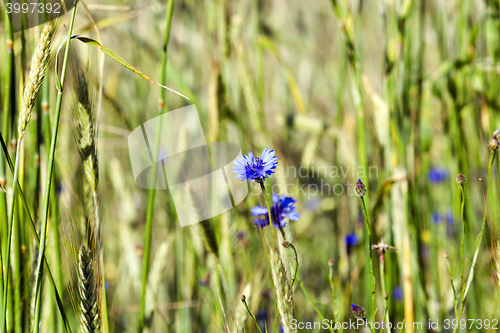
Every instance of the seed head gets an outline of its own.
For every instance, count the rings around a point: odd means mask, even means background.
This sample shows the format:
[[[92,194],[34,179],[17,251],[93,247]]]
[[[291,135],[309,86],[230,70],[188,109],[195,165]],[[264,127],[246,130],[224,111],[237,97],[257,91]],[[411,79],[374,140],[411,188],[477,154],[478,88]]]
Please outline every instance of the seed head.
[[[355,187],[355,195],[361,198],[366,194],[366,188],[365,186],[359,178],[358,180]]]
[[[466,180],[466,178],[463,174],[459,174],[458,176],[457,174],[456,181],[457,183],[461,185],[465,184]]]
[[[488,145],[490,150],[495,151],[497,150],[499,146],[499,142],[497,137],[493,136],[490,140]]]
[[[46,74],[50,58],[50,51],[52,43],[52,38],[56,30],[53,22],[47,22],[42,30],[39,41],[34,52],[31,63],[31,68],[29,73],[21,102],[18,123],[18,140],[23,140],[27,125],[31,118],[35,100]]]
[[[397,248],[393,246],[391,246],[385,243],[385,239],[383,237],[378,244],[374,245],[372,245],[372,249],[377,249],[380,255],[384,255],[388,250],[397,250]]]

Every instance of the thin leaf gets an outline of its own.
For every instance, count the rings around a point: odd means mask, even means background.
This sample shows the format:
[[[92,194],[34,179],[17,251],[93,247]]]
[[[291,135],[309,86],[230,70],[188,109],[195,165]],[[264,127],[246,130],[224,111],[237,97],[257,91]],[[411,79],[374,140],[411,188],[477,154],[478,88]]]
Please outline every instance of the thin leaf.
[[[110,49],[104,46],[97,41],[93,39],[83,36],[73,35],[71,39],[76,39],[90,46],[96,47],[101,50],[104,54],[128,69],[149,81],[180,96],[188,100],[190,99],[182,94],[176,91],[153,80],[144,74],[136,68],[130,64],[120,56]],[[56,68],[58,68],[57,64],[59,51],[66,42],[63,42],[59,48],[56,57]],[[56,75],[56,86],[58,90],[61,90],[61,85]]]

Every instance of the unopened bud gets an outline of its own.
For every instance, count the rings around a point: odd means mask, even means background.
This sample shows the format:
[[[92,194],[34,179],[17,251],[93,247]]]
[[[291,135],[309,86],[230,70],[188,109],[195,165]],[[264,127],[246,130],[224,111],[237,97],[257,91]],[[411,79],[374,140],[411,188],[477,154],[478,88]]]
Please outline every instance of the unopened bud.
[[[242,295],[241,298],[242,301],[245,301],[246,300],[246,296],[244,295]]]
[[[456,182],[461,185],[462,185],[466,182],[466,178],[463,174],[459,174],[456,178]]]
[[[359,178],[355,186],[355,195],[361,198],[366,194],[366,188],[365,186]]]
[[[384,298],[387,300],[389,298],[389,294],[387,292],[384,294]]]
[[[492,137],[489,142],[488,146],[490,150],[495,151],[497,150],[499,145],[499,141],[498,141],[497,137]]]
[[[332,266],[333,268],[334,262],[331,258],[328,262],[328,264],[331,268]]]
[[[288,241],[284,241],[282,244],[283,247],[288,248],[290,247],[290,243]]]

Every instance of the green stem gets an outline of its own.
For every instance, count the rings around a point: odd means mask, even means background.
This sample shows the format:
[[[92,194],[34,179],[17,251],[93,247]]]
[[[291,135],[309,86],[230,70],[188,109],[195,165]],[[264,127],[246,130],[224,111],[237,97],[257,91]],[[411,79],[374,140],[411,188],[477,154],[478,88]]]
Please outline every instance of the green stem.
[[[55,174],[52,175],[51,190],[51,212],[50,210],[52,225],[52,229],[54,240],[54,249],[57,249],[54,253],[55,258],[54,267],[55,273],[56,275],[53,287],[55,291],[59,290],[63,290],[64,284],[62,274],[61,256],[58,250],[60,247],[60,237],[59,233],[57,195],[55,179]],[[49,111],[50,107],[49,102],[49,83],[47,80],[42,87],[42,102],[43,120],[46,138],[51,138],[50,120]],[[63,325],[57,323],[57,332],[61,333],[63,330]]]
[[[13,194],[11,204],[10,215],[8,229],[8,237],[6,251],[6,261],[4,283],[3,305],[2,326],[1,326],[5,333],[7,326],[6,327],[7,318],[7,302],[9,286],[8,286],[10,279],[10,259],[11,257],[10,252],[12,240],[13,223],[15,202],[17,192],[18,184],[19,167],[20,161],[20,154],[21,146],[19,140],[17,146],[16,159],[13,180]]]
[[[5,140],[10,141],[9,128],[10,121],[9,117],[12,106],[10,102],[14,100],[11,95],[11,88],[13,77],[13,73],[12,69],[14,56],[13,49],[13,34],[9,19],[7,17],[8,13],[5,13],[5,30],[7,49],[6,59],[4,65],[6,69],[5,76],[5,84],[3,92],[4,97],[3,102],[2,126],[1,130],[5,136]],[[0,190],[0,226],[3,230],[7,230],[8,225],[7,194]],[[0,182],[6,181],[7,175],[4,157],[0,157]],[[2,233],[2,246],[7,241],[3,237],[7,237],[5,233]],[[6,256],[7,252],[3,252],[3,255]],[[0,252],[5,249],[0,248]]]
[[[338,318],[336,314],[337,304],[337,298],[336,296],[334,283],[333,276],[333,260],[331,260],[331,265],[329,262],[329,281],[332,294],[333,302],[333,318],[336,323],[338,319]],[[340,331],[342,332],[343,330],[341,327]]]
[[[75,0],[75,4],[72,10],[72,14],[68,32],[61,74],[60,87],[57,94],[55,113],[51,142],[47,171],[46,183],[44,195],[43,208],[43,218],[42,223],[40,244],[36,271],[35,274],[35,304],[40,296],[41,298],[41,285],[43,269],[43,265],[45,260],[46,236],[50,198],[50,193],[54,164],[55,154],[61,109],[62,103],[63,91],[69,55],[69,50],[74,23],[77,5]],[[33,327],[34,327],[34,333],[39,333],[40,308],[38,311],[35,311]]]
[[[297,279],[297,280],[304,294],[314,309],[318,315],[322,320],[322,321],[326,319],[325,318],[316,305],[308,293],[300,278]],[[333,333],[334,332],[330,325],[328,325],[328,328],[331,333]]]
[[[22,283],[21,285],[23,271],[22,268],[21,247],[22,243],[21,236],[21,231],[20,229],[22,220],[20,216],[17,201],[11,213],[14,217],[12,228],[12,248],[14,255],[12,265],[13,284],[11,286],[14,290],[14,324],[14,332],[21,333],[22,325],[22,303],[21,305]]]
[[[380,274],[381,280],[382,292],[384,296],[384,313],[383,318],[385,318],[385,322],[387,323],[389,322],[388,303],[388,295],[386,295],[385,278],[385,254],[384,254],[380,256]]]
[[[448,254],[446,252],[445,257],[447,263],[448,273],[450,280],[450,285],[451,285],[455,301],[455,314],[457,317],[457,305],[458,299],[456,290],[454,284],[453,275],[451,270],[451,266],[449,262]]]
[[[246,302],[246,299],[242,297],[242,302],[244,305],[248,313],[253,320],[256,326],[260,333],[263,333],[259,326],[255,316],[252,314]]]
[[[297,277],[298,269],[299,265],[297,252],[296,249],[293,244],[289,243],[288,242],[289,247],[291,247],[294,252],[296,265],[294,275],[291,286],[291,290],[292,289]]]
[[[376,310],[375,309],[375,278],[373,270],[373,263],[371,249],[372,245],[371,234],[371,229],[366,206],[364,199],[364,197],[361,197],[362,206],[363,210],[364,218],[366,226],[367,234],[369,240],[368,244],[367,253],[369,256],[370,273],[371,279],[370,278],[371,284],[371,292],[372,308],[375,315]]]
[[[270,203],[269,200],[265,186],[264,180],[260,180],[259,183],[261,187],[262,192],[265,199],[267,209],[268,213],[269,221],[270,225],[274,225],[272,218],[271,209]],[[280,228],[280,230],[282,234],[284,239],[285,239],[285,236],[283,228]]]
[[[471,266],[470,270],[469,275],[463,296],[461,300],[460,310],[457,317],[457,319],[459,322],[465,305],[465,301],[474,276],[475,268],[485,229],[487,220],[488,199],[490,192],[491,182],[492,168],[495,156],[495,152],[493,149],[490,153],[490,159],[488,169],[488,180],[486,196],[484,212],[483,216],[483,220],[481,229],[476,239],[476,248],[473,260]],[[453,331],[456,333],[458,328]]]
[[[1,322],[0,331],[6,328],[7,317],[7,293],[9,277],[6,275],[10,269],[8,262],[10,257],[10,229],[8,211],[7,194],[0,190],[0,228],[3,230],[9,230],[8,236],[4,231],[2,235],[0,250],[0,260],[2,260],[0,264],[0,273],[2,286],[0,288],[2,299],[3,311],[1,311]],[[5,9],[5,30],[7,49],[7,54],[4,67],[6,68],[5,79],[3,107],[3,113],[2,117],[3,126],[1,129],[5,136],[7,141],[10,141],[9,129],[10,119],[10,113],[15,99],[11,96],[13,80],[13,67],[14,61],[13,44],[14,38],[9,16]],[[0,182],[6,182],[6,170],[4,157],[0,157]],[[5,258],[7,261],[7,266],[3,266]]]
[[[65,313],[63,304],[58,292],[52,273],[48,264],[47,258],[45,257],[46,270],[52,285],[55,291],[55,295],[57,304],[62,317],[64,322],[66,331],[71,333],[71,329],[66,315]],[[35,239],[36,244],[39,248],[40,244],[40,239],[35,226],[33,218],[30,212],[28,207],[27,202],[22,189],[18,181],[17,186],[19,190],[19,195],[22,200],[23,205],[28,217],[29,217],[30,225],[31,230]],[[8,153],[7,147],[4,141],[2,136],[0,134],[0,141],[3,151],[5,155],[10,169],[12,174],[14,173],[14,166],[10,157]]]
[[[464,252],[465,234],[465,221],[464,217],[465,205],[465,193],[464,184],[460,184],[462,200],[461,201],[461,209],[462,231],[462,237],[460,250],[461,266],[461,274],[460,281],[461,291],[461,295],[460,299],[462,300],[464,297],[465,288],[464,287],[464,283],[463,278],[464,280],[465,264]],[[455,312],[457,311],[457,307],[455,305]]]
[[[154,186],[150,186],[147,209],[144,236],[145,240],[143,260],[142,277],[142,287],[140,308],[139,315],[139,321],[138,332],[142,333],[144,328],[145,322],[146,289],[149,270],[149,260],[151,243],[152,221],[154,207],[155,191]],[[173,0],[169,0],[166,11],[166,20],[163,45],[163,51],[161,57],[160,84],[165,85],[166,81],[167,53],[173,9]],[[162,121],[158,121],[158,126],[155,140],[154,153],[155,159],[158,154],[160,140],[161,126]],[[164,89],[161,89],[161,97],[159,103],[159,114],[162,114],[165,109],[165,105],[166,93]],[[151,185],[155,185],[158,163],[153,163],[151,177]]]

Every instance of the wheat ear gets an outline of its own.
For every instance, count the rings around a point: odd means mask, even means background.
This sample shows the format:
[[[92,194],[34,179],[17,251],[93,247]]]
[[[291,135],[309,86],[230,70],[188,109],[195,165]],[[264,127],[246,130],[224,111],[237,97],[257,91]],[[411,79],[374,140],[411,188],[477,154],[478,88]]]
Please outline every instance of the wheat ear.
[[[34,52],[31,63],[31,67],[21,103],[18,124],[18,140],[22,141],[24,137],[27,125],[31,118],[32,112],[35,102],[36,97],[40,89],[46,74],[50,57],[50,51],[52,43],[52,38],[56,30],[54,22],[50,21],[44,25],[40,38]]]
[[[98,166],[95,137],[94,120],[93,107],[90,99],[88,86],[86,77],[82,74],[77,79],[77,106],[76,115],[77,123],[76,128],[77,144],[79,152],[83,161],[84,168],[86,177],[91,187],[93,196],[95,194],[99,179]]]
[[[83,245],[81,245],[78,256],[78,291],[80,299],[80,328],[83,333],[94,333],[101,332],[100,325],[99,305],[98,301],[96,283],[94,272],[94,260],[91,252]]]
[[[291,328],[290,323],[294,317],[293,292],[289,283],[290,280],[281,257],[277,249],[270,249],[269,255],[271,267],[272,278],[275,289],[276,295],[277,307],[281,321],[282,326],[285,333],[297,332],[297,330]]]

